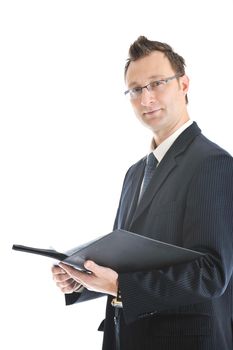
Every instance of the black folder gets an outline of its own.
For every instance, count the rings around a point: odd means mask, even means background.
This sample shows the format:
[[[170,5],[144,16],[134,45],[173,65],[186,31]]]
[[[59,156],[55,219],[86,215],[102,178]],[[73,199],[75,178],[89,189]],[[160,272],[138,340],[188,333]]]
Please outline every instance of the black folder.
[[[102,266],[108,267],[118,272],[130,272],[143,271],[157,269],[181,263],[188,262],[201,257],[202,253],[149,238],[144,236],[120,229],[98,238],[87,243],[72,249],[64,253],[57,252],[57,250],[36,248],[16,244],[12,245],[12,249],[25,252],[37,254],[56,259],[74,267],[82,271],[86,271],[83,264],[87,260],[92,260]]]

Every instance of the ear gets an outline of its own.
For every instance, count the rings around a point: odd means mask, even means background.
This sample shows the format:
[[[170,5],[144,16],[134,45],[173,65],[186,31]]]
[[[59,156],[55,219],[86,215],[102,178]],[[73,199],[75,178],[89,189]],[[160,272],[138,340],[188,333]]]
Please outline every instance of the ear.
[[[189,79],[187,75],[182,75],[184,76],[180,77],[180,86],[185,96],[187,94],[189,87]]]

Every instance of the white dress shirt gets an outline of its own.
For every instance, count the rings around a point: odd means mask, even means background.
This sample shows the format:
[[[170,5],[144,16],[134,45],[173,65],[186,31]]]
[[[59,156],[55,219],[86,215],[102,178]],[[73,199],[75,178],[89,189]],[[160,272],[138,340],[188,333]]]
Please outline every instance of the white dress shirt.
[[[189,120],[185,123],[171,135],[166,139],[159,145],[153,150],[153,152],[155,156],[158,161],[158,165],[159,163],[165,155],[168,150],[181,133],[193,123],[193,121]]]
[[[171,135],[166,139],[159,145],[153,150],[154,155],[158,161],[157,167],[166,153],[181,133],[193,123],[193,121],[189,120],[185,123]],[[138,202],[138,204],[141,198],[144,180],[143,178],[142,182],[139,195]],[[151,153],[150,151],[149,154]]]

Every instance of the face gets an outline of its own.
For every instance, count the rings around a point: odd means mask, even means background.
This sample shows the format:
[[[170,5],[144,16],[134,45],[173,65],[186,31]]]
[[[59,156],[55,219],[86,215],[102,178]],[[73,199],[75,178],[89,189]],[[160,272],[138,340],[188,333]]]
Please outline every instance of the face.
[[[135,99],[131,99],[131,103],[135,113],[139,120],[153,131],[155,138],[157,144],[165,139],[175,131],[189,119],[185,100],[185,96],[188,90],[189,81],[187,76],[185,75],[177,79],[170,80],[167,84],[160,86],[153,91],[148,91],[147,88],[142,89],[141,95]],[[172,68],[168,59],[160,51],[155,51],[147,56],[130,63],[126,76],[126,82],[128,89],[144,86],[154,81],[168,78],[173,76],[177,73]]]

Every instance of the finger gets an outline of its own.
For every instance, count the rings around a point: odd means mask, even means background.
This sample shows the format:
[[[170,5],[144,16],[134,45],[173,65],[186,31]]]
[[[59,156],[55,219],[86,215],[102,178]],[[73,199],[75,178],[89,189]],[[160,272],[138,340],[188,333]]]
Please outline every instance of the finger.
[[[79,285],[80,284],[75,281],[73,279],[72,282],[66,285],[58,285],[58,286],[61,290],[62,292],[66,294],[70,294],[74,292],[77,288]]]
[[[61,264],[61,266],[67,273],[67,274],[80,284],[84,286],[85,287],[89,286],[89,284],[92,280],[94,277],[94,275],[86,273],[87,272],[82,272],[76,269],[69,265],[63,263],[59,263],[59,267]]]
[[[51,269],[53,274],[62,274],[66,273],[61,267],[57,265],[53,265]]]
[[[56,281],[56,285],[61,288],[73,285],[73,284],[77,282],[71,278],[68,279],[63,281]]]
[[[63,263],[59,263],[59,266],[63,267],[62,268],[67,274],[78,282],[81,283],[82,281],[82,276],[86,273],[81,272],[69,265]]]
[[[53,280],[56,282],[63,282],[67,281],[71,279],[71,276],[65,272],[57,274],[55,274],[53,276]]]
[[[60,262],[59,265],[60,268],[67,273],[70,274],[70,275],[75,273],[76,271],[77,273],[77,269],[75,269],[75,268],[71,266]]]
[[[97,264],[94,261],[88,260],[84,263],[84,267],[88,270],[92,272],[93,274],[97,275],[101,274],[101,272],[107,268],[101,266]]]

